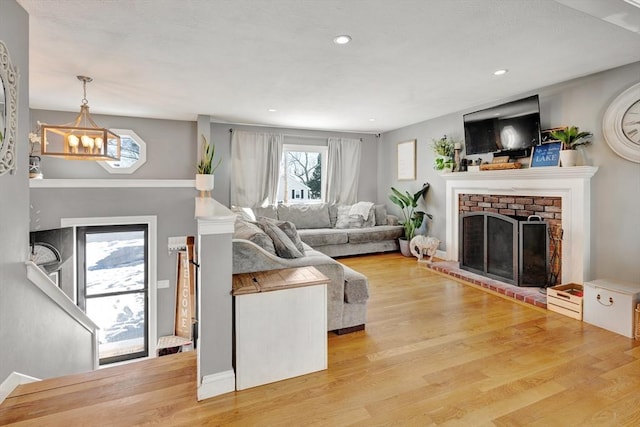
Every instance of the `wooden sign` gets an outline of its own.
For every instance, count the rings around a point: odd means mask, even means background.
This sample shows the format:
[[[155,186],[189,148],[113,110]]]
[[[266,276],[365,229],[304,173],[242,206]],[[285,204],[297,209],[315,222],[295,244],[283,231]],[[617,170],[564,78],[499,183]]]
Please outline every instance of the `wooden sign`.
[[[531,160],[530,167],[559,166],[560,160],[560,151],[562,146],[562,142],[548,143],[533,147],[533,151],[531,156]]]
[[[192,331],[192,326],[195,321],[196,314],[195,311],[195,266],[192,261],[194,260],[194,237],[190,235],[187,239],[186,249],[178,252],[177,279],[176,307],[175,318],[175,335],[189,340],[193,340]]]

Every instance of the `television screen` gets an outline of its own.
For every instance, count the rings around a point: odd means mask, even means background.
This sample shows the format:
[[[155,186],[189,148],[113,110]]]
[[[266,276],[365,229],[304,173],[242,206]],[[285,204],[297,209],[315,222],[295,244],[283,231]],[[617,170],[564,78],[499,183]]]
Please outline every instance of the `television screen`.
[[[463,115],[465,135],[465,151],[467,155],[488,153],[516,151],[527,149],[540,143],[540,119],[538,95],[529,97],[471,113]]]

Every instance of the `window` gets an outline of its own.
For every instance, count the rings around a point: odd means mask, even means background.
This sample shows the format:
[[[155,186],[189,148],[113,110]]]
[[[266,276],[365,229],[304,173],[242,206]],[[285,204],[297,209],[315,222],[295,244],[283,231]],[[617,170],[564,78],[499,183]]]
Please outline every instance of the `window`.
[[[149,294],[149,262],[148,258],[149,236],[147,224],[129,224],[106,226],[86,226],[77,228],[78,280],[78,306],[100,327],[98,349],[100,365],[148,356],[149,352],[148,334],[149,316],[148,304]]]
[[[113,132],[121,137],[121,156],[119,161],[98,161],[99,164],[110,173],[115,174],[131,174],[134,172],[146,162],[146,143],[133,131],[129,129],[109,129]],[[116,147],[113,145],[107,145],[108,155],[116,156]]]
[[[286,203],[297,203],[320,202],[325,201],[325,193],[327,154],[327,146],[300,145],[284,144],[283,149],[283,164],[281,169],[280,180],[278,190],[278,201]]]

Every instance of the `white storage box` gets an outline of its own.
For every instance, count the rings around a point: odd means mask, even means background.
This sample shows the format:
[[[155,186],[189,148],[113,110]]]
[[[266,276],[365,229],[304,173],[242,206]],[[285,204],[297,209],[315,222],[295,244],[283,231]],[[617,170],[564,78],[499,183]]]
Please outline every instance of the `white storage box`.
[[[603,279],[584,282],[584,297],[583,320],[588,323],[595,325],[630,338],[634,338],[634,310],[640,299],[640,284]]]

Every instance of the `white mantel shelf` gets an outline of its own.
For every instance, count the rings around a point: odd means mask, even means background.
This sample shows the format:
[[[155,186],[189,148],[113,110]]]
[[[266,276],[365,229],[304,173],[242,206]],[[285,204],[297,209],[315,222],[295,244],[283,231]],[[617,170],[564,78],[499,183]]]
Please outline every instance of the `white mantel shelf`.
[[[499,180],[519,180],[542,179],[564,179],[575,178],[590,179],[597,171],[599,167],[589,166],[577,166],[575,167],[541,167],[520,169],[500,170],[492,170],[473,172],[460,172],[446,173],[440,176],[445,180]]]
[[[30,188],[195,188],[195,180],[185,179],[177,179],[173,180],[169,179],[30,179],[29,184]]]
[[[447,173],[440,176],[446,181],[446,260],[458,261],[459,237],[459,196],[463,194],[560,197],[562,201],[562,216],[561,221],[564,234],[562,245],[562,283],[582,283],[590,278],[590,272],[591,190],[590,181],[599,168],[591,166],[581,166],[577,167],[544,167],[513,170],[501,170]]]

